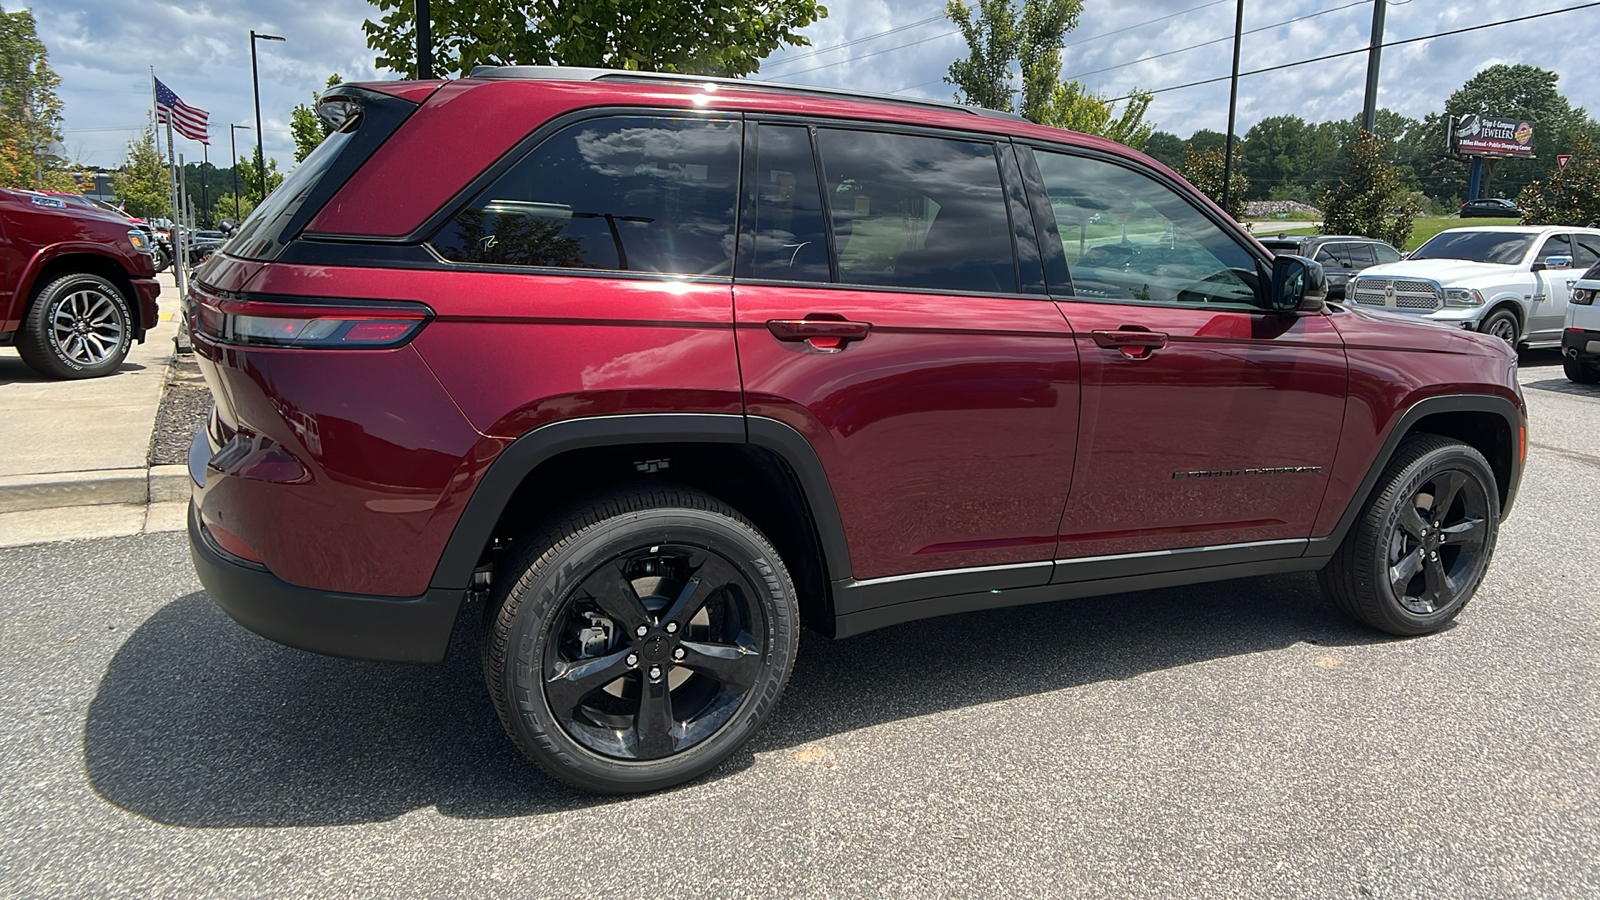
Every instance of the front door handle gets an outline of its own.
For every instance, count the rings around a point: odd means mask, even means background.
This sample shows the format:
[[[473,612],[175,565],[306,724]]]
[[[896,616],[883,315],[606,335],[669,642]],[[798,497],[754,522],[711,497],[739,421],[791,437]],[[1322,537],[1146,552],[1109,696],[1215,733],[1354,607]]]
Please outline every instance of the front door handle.
[[[1097,345],[1103,348],[1117,350],[1126,358],[1134,360],[1147,358],[1157,350],[1164,348],[1168,342],[1168,334],[1153,332],[1142,326],[1123,326],[1116,330],[1093,330],[1092,335]]]
[[[864,339],[870,331],[872,323],[851,321],[832,314],[815,314],[802,319],[774,319],[767,322],[768,329],[778,340],[786,342],[806,342],[812,348],[826,352],[839,352],[850,342]]]

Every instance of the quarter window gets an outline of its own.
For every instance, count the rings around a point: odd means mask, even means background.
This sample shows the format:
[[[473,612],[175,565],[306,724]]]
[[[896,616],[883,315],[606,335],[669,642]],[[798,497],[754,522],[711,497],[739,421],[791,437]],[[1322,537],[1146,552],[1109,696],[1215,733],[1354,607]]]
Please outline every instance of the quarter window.
[[[617,116],[574,123],[541,143],[436,234],[430,243],[444,258],[458,262],[519,266],[594,269],[690,275],[730,275],[739,166],[740,122],[732,119]]]
[[[759,125],[755,185],[757,200],[755,220],[749,230],[755,241],[747,266],[741,265],[740,277],[822,282],[831,280],[824,216],[809,133],[804,127]]]
[[[1215,304],[1240,308],[1259,308],[1256,288],[1259,278],[1255,257],[1196,208],[1190,200],[1150,177],[1111,162],[1040,150],[1036,154],[1071,276],[1071,286],[1052,285],[1052,292],[1073,293],[1084,299],[1166,304]]]
[[[1017,285],[1010,224],[994,146],[983,142],[823,128],[817,134],[834,232],[840,282],[928,289],[943,292],[1016,292]]]

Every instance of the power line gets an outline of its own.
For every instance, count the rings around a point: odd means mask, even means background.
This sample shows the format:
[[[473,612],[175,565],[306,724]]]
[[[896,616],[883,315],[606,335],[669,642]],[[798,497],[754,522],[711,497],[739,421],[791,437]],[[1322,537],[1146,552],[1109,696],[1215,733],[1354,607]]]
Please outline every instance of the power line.
[[[1137,59],[1132,61],[1068,76],[1067,80],[1077,80],[1085,77],[1110,71],[1217,44],[1232,41],[1232,34],[1220,38]],[[1367,0],[1356,0],[1350,3],[1276,23],[1247,30],[1243,34],[1253,34],[1274,29],[1358,6],[1368,5]]]
[[[776,66],[821,55],[829,52],[905,31],[945,19],[945,15],[939,14],[925,19],[826,47],[816,48],[807,52],[788,57],[768,64]]]
[[[1384,49],[1497,27],[1600,6],[1600,0],[1585,4],[1456,29],[1418,37],[1387,42],[1380,45]],[[1364,46],[1357,49],[1344,51],[1240,73],[1240,77],[1256,75],[1368,52],[1370,47]],[[1152,94],[1162,93],[1229,80],[1230,76],[1221,76],[1142,92]],[[1113,103],[1128,99],[1127,95],[1107,101]]]
[[[863,54],[839,61],[792,72],[783,73],[783,77],[787,78],[823,69],[914,46],[953,35],[958,34],[960,30],[950,30],[916,41]],[[770,80],[768,79],[754,79],[758,80]]]
[[[1143,27],[1223,3],[1230,2],[1230,0],[1212,0],[1208,3],[1111,31],[1098,34],[1062,45],[1061,50],[1095,40]]]

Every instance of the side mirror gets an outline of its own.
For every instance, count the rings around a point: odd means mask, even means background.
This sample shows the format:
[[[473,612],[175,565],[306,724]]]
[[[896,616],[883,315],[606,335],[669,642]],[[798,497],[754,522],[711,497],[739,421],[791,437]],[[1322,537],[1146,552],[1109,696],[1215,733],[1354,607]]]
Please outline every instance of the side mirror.
[[[1327,281],[1322,264],[1304,257],[1291,255],[1281,255],[1274,258],[1269,299],[1270,308],[1280,313],[1315,312],[1322,310],[1327,296]]]
[[[1573,257],[1566,255],[1552,255],[1547,257],[1543,260],[1545,268],[1550,269],[1566,269],[1572,267]]]

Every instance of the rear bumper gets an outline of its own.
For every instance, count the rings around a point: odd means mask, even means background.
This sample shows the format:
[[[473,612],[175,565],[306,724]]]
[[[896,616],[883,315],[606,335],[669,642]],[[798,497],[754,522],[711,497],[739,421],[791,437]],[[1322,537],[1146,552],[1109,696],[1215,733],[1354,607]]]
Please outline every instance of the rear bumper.
[[[1561,352],[1564,357],[1586,361],[1600,359],[1600,331],[1569,328],[1562,332]]]
[[[237,559],[216,546],[202,528],[197,509],[191,504],[188,526],[192,558],[200,580],[214,603],[240,624],[259,635],[291,647],[334,656],[392,662],[437,662],[443,659],[463,593],[458,590],[434,589],[418,598],[391,598],[320,591],[287,584],[265,569]]]
[[[138,296],[140,323],[139,331],[141,338],[144,332],[155,325],[158,320],[159,311],[157,299],[161,290],[161,286],[155,278],[133,278],[132,282]]]

